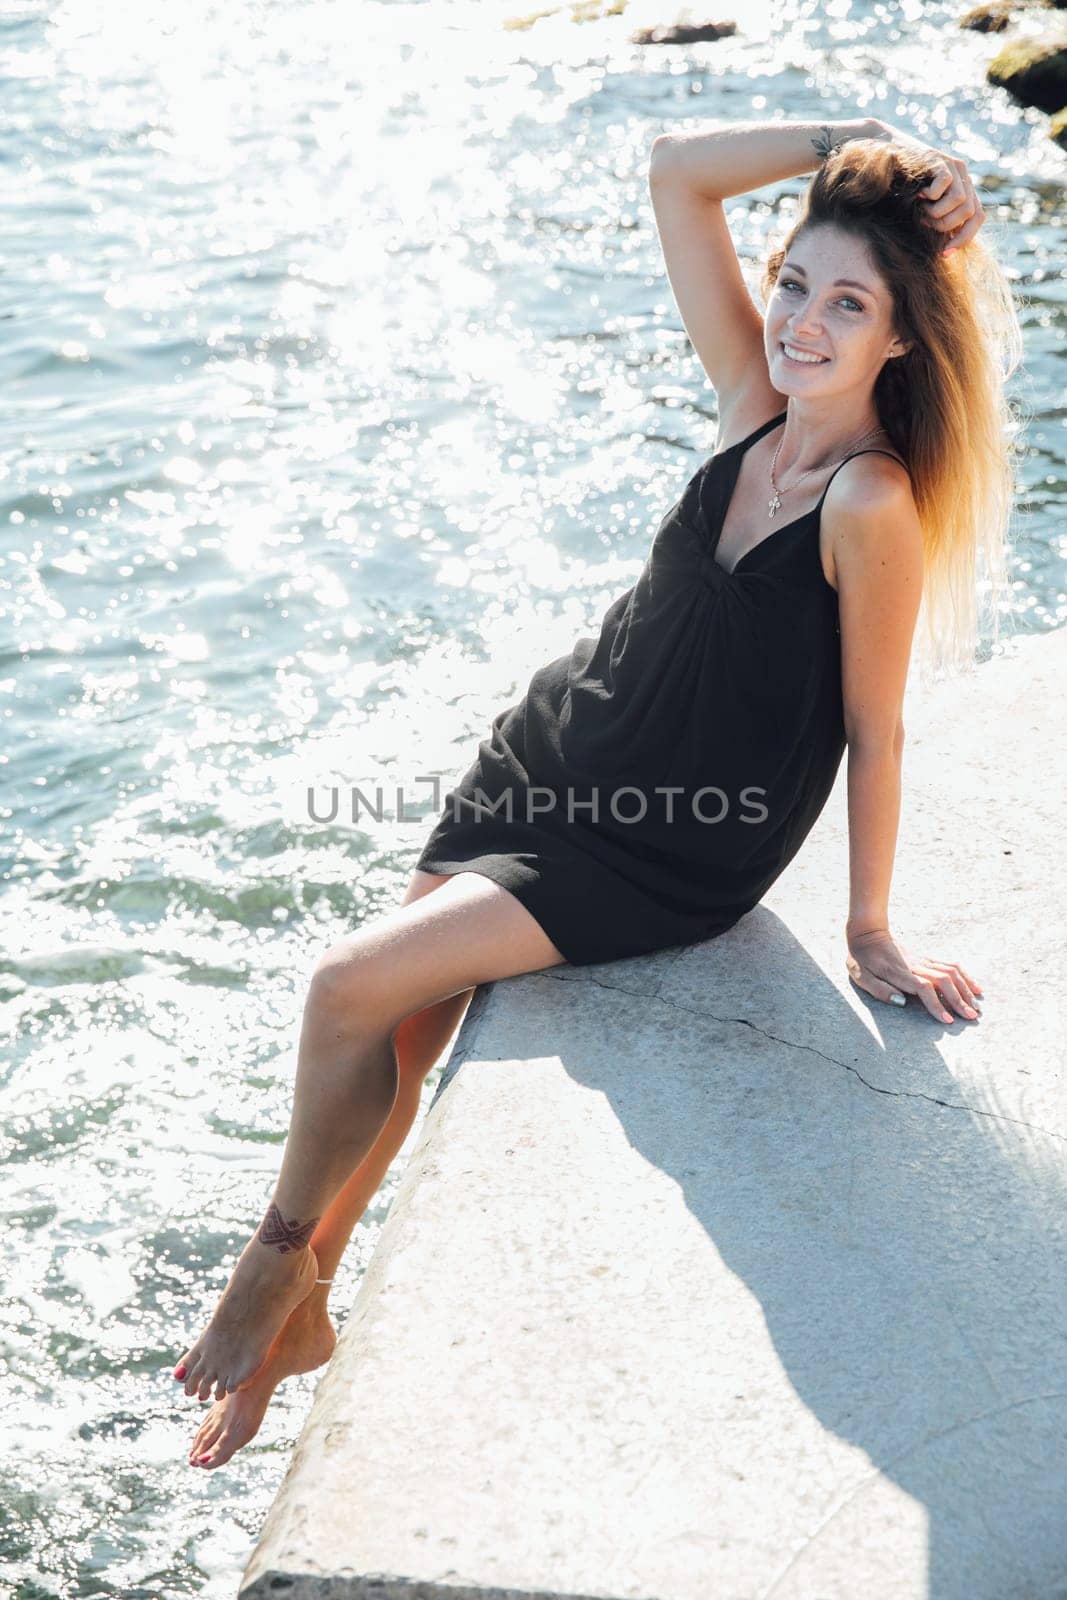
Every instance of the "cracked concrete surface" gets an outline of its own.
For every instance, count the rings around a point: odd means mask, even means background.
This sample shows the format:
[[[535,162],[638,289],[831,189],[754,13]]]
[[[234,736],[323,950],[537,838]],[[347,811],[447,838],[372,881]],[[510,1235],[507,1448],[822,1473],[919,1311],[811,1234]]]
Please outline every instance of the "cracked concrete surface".
[[[842,930],[848,902],[845,771],[811,839],[762,905],[718,941],[592,968],[556,968],[478,989],[458,1035],[355,1302],[242,1585],[242,1595],[682,1600],[1063,1600],[1067,1595],[1067,1316],[1061,784],[1053,761],[1067,654],[1067,632],[1020,640],[964,684],[909,695],[903,807],[892,898],[894,930],[910,952],[961,960],[986,990],[981,1020],[940,1025],[913,999],[902,1011],[867,998],[846,976]]]

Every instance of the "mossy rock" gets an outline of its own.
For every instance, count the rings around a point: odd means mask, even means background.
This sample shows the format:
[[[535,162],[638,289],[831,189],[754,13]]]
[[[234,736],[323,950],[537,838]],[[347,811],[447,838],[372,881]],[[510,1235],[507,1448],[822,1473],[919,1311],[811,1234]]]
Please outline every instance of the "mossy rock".
[[[503,29],[510,31],[521,31],[532,27],[537,21],[550,16],[557,16],[569,11],[571,21],[576,23],[602,20],[607,17],[621,14],[625,11],[628,0],[570,0],[570,3],[556,4],[531,12],[508,18],[503,23]]]
[[[702,23],[679,21],[641,29],[632,34],[632,42],[640,44],[680,44],[715,40],[735,34],[737,30],[736,22],[729,20],[720,22],[709,21]]]
[[[1067,106],[1052,116],[1049,126],[1049,137],[1062,148],[1067,150]]]
[[[1067,35],[1060,35],[1051,40],[1028,38],[1017,39],[1006,45],[990,63],[986,72],[987,81],[1006,90],[1020,103],[1051,113],[1057,112],[1067,104]]]
[[[1010,25],[1014,8],[1010,0],[991,0],[991,3],[978,5],[963,15],[959,21],[959,27],[982,32],[1001,32]]]

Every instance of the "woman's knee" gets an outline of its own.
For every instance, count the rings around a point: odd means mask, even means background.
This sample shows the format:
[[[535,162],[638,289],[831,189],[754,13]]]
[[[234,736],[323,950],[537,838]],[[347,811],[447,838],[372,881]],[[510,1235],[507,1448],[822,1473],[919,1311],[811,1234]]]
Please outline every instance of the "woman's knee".
[[[399,1049],[401,1029],[406,1029],[406,1045],[417,1041],[419,1049],[405,1049],[400,1063],[403,1070],[418,1055],[424,1054],[431,1038],[440,1037],[442,1046],[473,994],[473,986],[451,995],[428,1000],[414,982],[405,983],[400,969],[403,964],[399,951],[394,951],[392,960],[384,950],[358,949],[346,938],[326,950],[315,965],[305,1002],[305,1012],[312,1010],[318,1021],[338,1033],[346,1033],[355,1038],[389,1038]]]
[[[317,1005],[337,1019],[338,1026],[394,1033],[404,1019],[428,1007],[469,992],[478,985],[542,969],[565,960],[529,912],[512,894],[482,876],[466,874],[453,876],[448,884],[388,913],[372,925],[345,936],[318,958],[310,985]]]
[[[318,1017],[332,1020],[338,1027],[348,1027],[360,1022],[369,1023],[373,1015],[374,1005],[372,967],[353,937],[347,937],[330,946],[318,958],[313,969],[305,1002],[305,1011],[311,1009]]]
[[[440,1059],[449,1040],[455,1032],[465,1014],[475,989],[469,988],[441,1001],[411,1013],[398,1024],[393,1034],[400,1076],[406,1080],[414,1080],[421,1084]]]
[[[361,929],[340,939],[319,956],[311,976],[308,999],[317,1010],[335,1013],[339,1019],[352,1018],[358,1009],[373,1005],[374,963],[372,953],[381,940],[384,923],[379,921],[373,928]],[[446,877],[431,874],[415,869],[400,906],[409,905],[450,880]]]

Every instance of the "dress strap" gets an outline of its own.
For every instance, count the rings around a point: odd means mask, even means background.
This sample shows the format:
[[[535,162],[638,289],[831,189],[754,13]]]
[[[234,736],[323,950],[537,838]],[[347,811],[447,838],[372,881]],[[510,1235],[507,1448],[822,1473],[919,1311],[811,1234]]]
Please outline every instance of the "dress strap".
[[[760,438],[784,421],[788,414],[786,410],[760,425],[746,437],[729,448],[739,452],[743,453]]]
[[[879,453],[884,454],[897,461],[908,471],[910,477],[910,470],[900,456],[891,451],[876,447],[868,447],[861,450],[857,450],[837,464],[824,487],[819,503],[820,507],[828,489],[836,474],[844,464],[856,456],[868,453]]]

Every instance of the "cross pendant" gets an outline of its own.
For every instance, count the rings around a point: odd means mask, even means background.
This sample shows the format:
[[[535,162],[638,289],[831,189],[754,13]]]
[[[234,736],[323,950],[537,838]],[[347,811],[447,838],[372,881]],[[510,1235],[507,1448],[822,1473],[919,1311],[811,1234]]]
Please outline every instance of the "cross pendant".
[[[768,502],[768,514],[772,519],[780,507],[781,503],[780,496],[776,490],[774,495]]]

